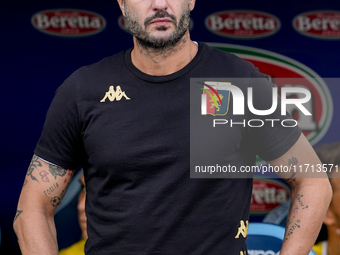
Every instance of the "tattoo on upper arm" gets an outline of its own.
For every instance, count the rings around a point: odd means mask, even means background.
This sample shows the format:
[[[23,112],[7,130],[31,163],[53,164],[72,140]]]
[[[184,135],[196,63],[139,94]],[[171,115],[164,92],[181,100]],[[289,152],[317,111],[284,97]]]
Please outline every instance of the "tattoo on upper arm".
[[[39,174],[41,178],[42,181],[45,182],[49,182],[49,179],[47,175],[50,173],[48,173],[44,170],[39,173]]]
[[[39,157],[35,155],[34,155],[32,159],[27,172],[27,176],[30,176],[32,180],[34,180],[38,182],[39,182],[36,177],[32,174],[35,169],[37,169],[37,168],[42,166],[41,162],[39,161]]]
[[[298,162],[298,161],[293,155],[291,159],[288,159],[288,162],[290,166],[296,166]]]
[[[17,210],[16,213],[15,217],[13,221],[14,222],[19,216],[23,211],[24,210]]]
[[[54,183],[54,184],[44,191],[44,194],[47,196],[51,195],[59,186],[59,185],[58,183]]]
[[[53,175],[56,180],[57,176],[61,176],[61,177],[65,175],[67,171],[67,170],[60,167],[55,166],[53,165],[49,165],[49,172]]]
[[[30,176],[32,180],[39,182],[37,178],[33,175],[33,171],[39,167],[42,167],[42,165],[39,157],[35,155],[34,155],[32,159],[27,172],[27,176]],[[49,171],[56,180],[57,176],[63,176],[66,174],[67,170],[60,167],[55,166],[50,164],[49,167]],[[39,172],[39,175],[42,181],[45,182],[50,182],[49,173],[45,170],[43,170]],[[24,186],[27,184],[27,180],[26,179],[24,183],[23,187]]]
[[[296,172],[294,171],[292,175],[288,178],[281,178],[286,182],[290,185],[290,186],[295,184],[296,180]],[[295,168],[298,162],[297,157],[296,159],[293,155],[292,158],[288,159],[288,163],[290,167],[290,170],[293,170],[294,166]]]
[[[291,185],[295,184],[296,180],[296,173],[294,173],[288,178],[282,178],[283,180],[291,186]]]
[[[70,183],[70,181],[65,188],[59,195],[60,196],[56,196],[51,199],[50,202],[52,206],[57,207],[61,202],[65,195],[67,190]]]

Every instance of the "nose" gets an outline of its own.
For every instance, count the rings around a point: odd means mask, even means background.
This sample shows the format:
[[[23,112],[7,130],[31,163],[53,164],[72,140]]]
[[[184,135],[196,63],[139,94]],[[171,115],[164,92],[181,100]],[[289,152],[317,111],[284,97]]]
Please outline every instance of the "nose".
[[[163,10],[163,11],[168,9],[168,1],[166,0],[154,0],[152,4],[152,8],[154,12],[155,11]]]

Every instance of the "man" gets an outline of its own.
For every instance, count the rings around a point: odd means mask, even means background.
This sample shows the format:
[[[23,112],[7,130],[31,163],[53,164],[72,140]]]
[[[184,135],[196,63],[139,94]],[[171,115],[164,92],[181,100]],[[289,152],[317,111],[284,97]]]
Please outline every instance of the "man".
[[[82,68],[69,77],[58,90],[49,110],[43,132],[35,151],[19,201],[14,225],[23,254],[57,254],[58,249],[52,214],[66,192],[73,170],[82,164],[86,182],[87,195],[86,206],[88,237],[85,247],[85,254],[186,254],[247,254],[245,240],[248,229],[249,208],[253,179],[190,179],[189,167],[190,151],[190,105],[189,86],[191,77],[233,77],[252,78],[265,77],[249,63],[229,54],[212,49],[205,44],[191,41],[188,29],[190,11],[194,9],[195,1],[178,0],[174,1],[160,0],[117,0],[133,36],[134,48],[105,59],[96,64]],[[221,142],[226,160],[231,164],[254,164],[256,153],[273,165],[288,165],[292,162],[318,164],[319,160],[306,139],[297,128],[249,129],[238,127],[225,133],[225,138]],[[281,254],[307,254],[315,241],[331,197],[331,190],[327,179],[301,179],[298,174],[287,173],[283,175],[293,188],[292,201],[291,225],[287,226],[287,231]],[[261,89],[261,103],[267,106],[272,85],[268,83],[258,84]],[[54,190],[50,195],[45,191],[52,185]],[[40,181],[41,174],[46,178]]]
[[[321,161],[328,168],[330,180],[333,192],[333,196],[331,202],[324,219],[324,224],[326,225],[328,237],[326,241],[323,241],[315,245],[313,248],[318,255],[340,255],[340,177],[339,173],[340,157],[340,142],[335,142],[330,144],[321,144],[315,147],[315,150]]]
[[[79,179],[81,186],[81,190],[79,194],[77,209],[78,209],[78,215],[79,227],[80,225],[82,235],[80,240],[72,245],[64,249],[62,249],[59,253],[59,255],[84,255],[84,246],[87,239],[87,233],[86,220],[87,222],[85,211],[85,200],[86,196],[85,183],[84,175],[82,174]]]

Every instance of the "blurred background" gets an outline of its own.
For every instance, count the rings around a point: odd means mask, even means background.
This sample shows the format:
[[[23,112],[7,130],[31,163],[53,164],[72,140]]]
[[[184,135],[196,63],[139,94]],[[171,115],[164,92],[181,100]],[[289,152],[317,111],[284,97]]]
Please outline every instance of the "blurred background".
[[[83,65],[87,65],[132,46],[132,37],[126,30],[117,1],[58,0],[36,1],[13,0],[0,2],[1,40],[1,81],[0,106],[2,118],[1,125],[0,206],[0,254],[20,255],[12,224],[25,174],[43,126],[46,112],[57,88],[71,73]],[[234,53],[258,66],[261,72],[269,74],[277,86],[306,86],[312,93],[312,103],[306,107],[312,112],[312,117],[304,118],[295,112],[294,108],[289,109],[312,144],[327,143],[340,140],[340,86],[337,79],[340,69],[340,1],[323,0],[293,0],[279,1],[249,0],[227,1],[210,0],[197,2],[191,16],[191,38],[196,41],[210,42],[212,46]],[[252,213],[251,222],[261,222],[269,212],[288,201],[290,194],[288,186],[279,180],[273,179],[255,179],[251,209]],[[60,248],[66,247],[79,239],[80,231],[77,221],[76,196],[71,196],[66,206],[56,214],[56,218]],[[296,80],[286,84],[278,78],[303,78],[303,85]],[[60,222],[66,220],[66,226]]]

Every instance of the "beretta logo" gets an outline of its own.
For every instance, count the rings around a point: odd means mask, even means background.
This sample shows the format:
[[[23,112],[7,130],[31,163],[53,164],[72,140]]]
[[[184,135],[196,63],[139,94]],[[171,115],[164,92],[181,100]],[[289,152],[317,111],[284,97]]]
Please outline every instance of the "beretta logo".
[[[258,178],[253,180],[253,186],[251,202],[250,208],[251,214],[265,214],[273,209],[278,206],[285,203],[290,197],[290,192],[288,186],[282,182],[272,179],[262,179]]]
[[[320,39],[340,39],[340,11],[322,11],[318,11],[308,12],[302,13],[296,16],[293,20],[293,25],[294,29],[304,35]]]
[[[230,11],[226,11],[218,12],[211,14],[206,18],[205,23],[206,27],[212,32],[219,35],[232,38],[241,39],[249,39],[260,38],[264,37],[269,36],[277,32],[280,28],[280,22],[278,18],[273,15],[266,13],[257,11],[245,10],[232,10]]]
[[[93,35],[98,33],[102,31],[106,26],[106,22],[104,18],[100,15],[96,13],[90,11],[73,9],[54,9],[52,10],[47,10],[36,13],[32,16],[31,21],[32,25],[38,30],[44,33],[58,36],[67,37],[81,37]]]
[[[242,58],[251,62],[263,73],[267,74],[272,78],[272,82],[280,88],[290,86],[303,87],[308,89],[311,93],[311,100],[303,106],[313,115],[307,116],[303,114],[297,114],[296,108],[292,107],[287,107],[287,111],[292,115],[307,138],[312,145],[316,144],[324,135],[327,131],[331,122],[333,113],[333,107],[332,98],[325,82],[320,76],[308,67],[297,61],[279,54],[273,52],[255,48],[237,45],[214,43],[209,43],[210,46],[235,54]],[[299,98],[299,95],[290,94],[290,98]]]

